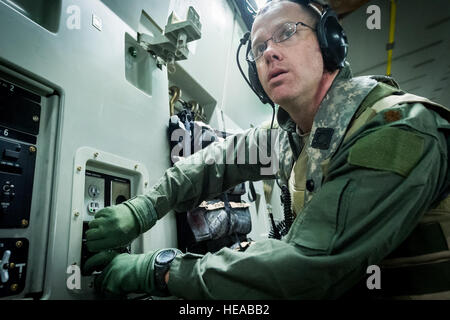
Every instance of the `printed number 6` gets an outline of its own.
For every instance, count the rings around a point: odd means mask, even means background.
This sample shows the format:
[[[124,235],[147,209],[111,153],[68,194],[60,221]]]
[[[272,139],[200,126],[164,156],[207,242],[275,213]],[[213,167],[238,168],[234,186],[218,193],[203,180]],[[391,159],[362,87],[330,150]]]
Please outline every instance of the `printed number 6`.
[[[8,129],[4,129],[3,134],[5,135],[3,136],[8,136],[9,132],[8,134]]]

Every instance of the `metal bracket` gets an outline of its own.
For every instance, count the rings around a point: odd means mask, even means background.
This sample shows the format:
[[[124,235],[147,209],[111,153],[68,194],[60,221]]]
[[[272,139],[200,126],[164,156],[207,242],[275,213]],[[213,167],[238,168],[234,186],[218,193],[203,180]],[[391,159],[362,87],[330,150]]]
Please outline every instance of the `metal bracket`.
[[[172,12],[165,27],[164,34],[156,35],[151,35],[142,33],[138,33],[138,42],[145,50],[150,51],[157,56],[164,60],[168,67],[169,72],[175,72],[174,62],[181,60],[186,60],[189,54],[187,43],[197,40],[201,38],[201,25],[198,14],[192,6],[190,6],[185,20],[180,21],[176,15]]]

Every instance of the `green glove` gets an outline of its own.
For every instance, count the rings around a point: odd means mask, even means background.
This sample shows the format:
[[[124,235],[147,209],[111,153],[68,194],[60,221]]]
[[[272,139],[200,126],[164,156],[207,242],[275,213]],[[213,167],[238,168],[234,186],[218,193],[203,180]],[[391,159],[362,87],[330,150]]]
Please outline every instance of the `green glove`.
[[[166,294],[158,290],[155,280],[155,259],[159,253],[167,249],[162,249],[144,254],[126,254],[128,253],[119,254],[114,251],[103,251],[95,255],[86,261],[84,268],[85,272],[89,273],[100,268],[106,267],[99,276],[97,276],[94,282],[94,287],[96,291],[106,298],[122,298],[128,293],[146,293],[156,296],[165,296]]]
[[[137,220],[130,209],[125,204],[119,204],[119,205],[103,208],[94,215],[95,219],[89,222],[89,230],[86,231],[87,246],[89,251],[100,251],[106,249],[122,247],[127,245],[139,235],[140,227]]]
[[[89,251],[97,252],[107,249],[112,249],[126,246],[140,234],[151,228],[157,222],[157,216],[152,204],[143,195],[124,202],[121,204],[104,208],[96,213],[93,220],[89,223],[89,228],[86,232],[87,247]]]

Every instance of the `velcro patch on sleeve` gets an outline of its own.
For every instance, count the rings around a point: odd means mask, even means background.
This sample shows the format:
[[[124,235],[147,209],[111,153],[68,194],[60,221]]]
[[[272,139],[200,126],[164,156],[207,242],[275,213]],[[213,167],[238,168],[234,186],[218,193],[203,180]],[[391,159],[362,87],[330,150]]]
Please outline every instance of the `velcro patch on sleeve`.
[[[377,131],[376,131],[358,140],[351,149],[348,158],[348,163],[359,166],[374,169],[390,171],[406,177],[415,166],[422,156],[424,145],[424,139],[420,136],[405,130],[393,127],[388,127]]]

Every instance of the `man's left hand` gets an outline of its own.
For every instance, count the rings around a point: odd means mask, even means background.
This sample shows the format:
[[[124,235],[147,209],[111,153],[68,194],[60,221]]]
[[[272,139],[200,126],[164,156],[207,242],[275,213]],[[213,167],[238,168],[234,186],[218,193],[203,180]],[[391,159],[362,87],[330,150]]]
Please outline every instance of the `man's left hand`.
[[[100,275],[97,276],[94,282],[95,289],[98,293],[106,298],[114,299],[123,298],[129,293],[147,293],[153,295],[158,295],[158,291],[155,287],[154,264],[155,257],[161,250],[154,251],[144,254],[132,254],[124,253],[120,254],[114,251],[110,250],[100,252],[87,260],[84,267],[85,273],[90,273],[95,270],[105,268]]]

